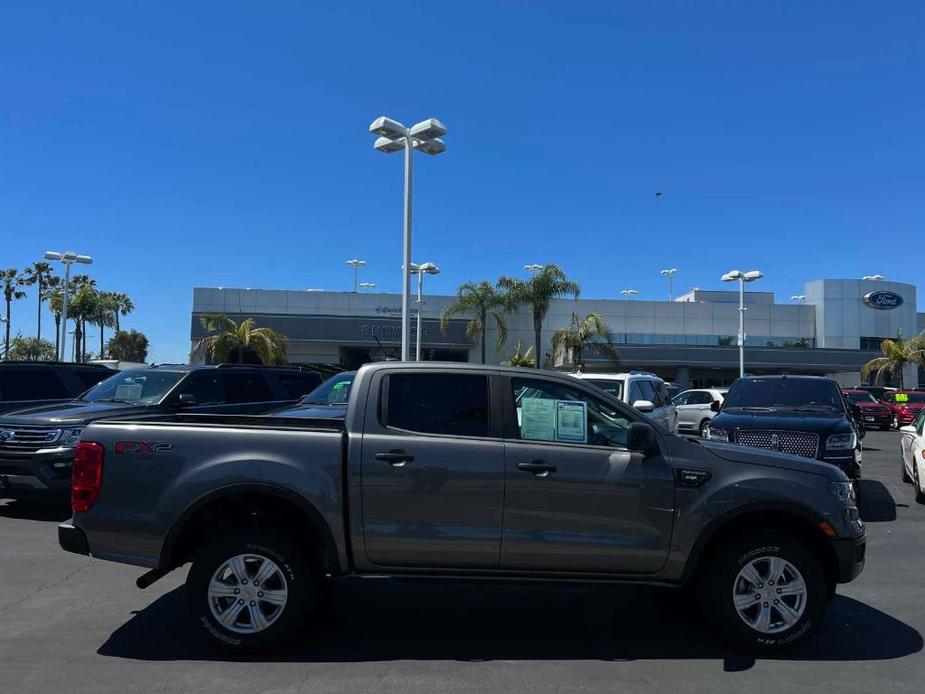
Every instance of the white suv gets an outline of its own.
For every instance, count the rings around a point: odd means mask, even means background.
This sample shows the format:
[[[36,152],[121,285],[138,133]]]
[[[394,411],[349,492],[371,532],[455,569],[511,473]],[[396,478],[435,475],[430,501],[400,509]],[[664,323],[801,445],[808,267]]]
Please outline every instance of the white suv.
[[[617,374],[595,373],[577,373],[571,375],[591,383],[638,410],[673,433],[678,433],[678,415],[676,407],[671,403],[665,382],[655,374],[644,372],[630,372]]]

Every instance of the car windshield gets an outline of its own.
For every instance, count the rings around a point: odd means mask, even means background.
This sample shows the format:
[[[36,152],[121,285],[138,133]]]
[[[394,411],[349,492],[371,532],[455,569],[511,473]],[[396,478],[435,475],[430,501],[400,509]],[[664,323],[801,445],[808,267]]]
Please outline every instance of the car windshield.
[[[845,394],[848,399],[856,403],[877,402],[876,398],[871,393],[864,391],[858,391],[845,393]]]
[[[925,403],[925,392],[897,392],[894,397],[896,404],[915,403]]]
[[[167,393],[185,376],[187,372],[149,369],[132,369],[123,371],[101,382],[83,394],[79,400],[87,402],[118,402],[141,405],[151,405],[159,403]]]
[[[586,381],[610,394],[616,398],[622,400],[623,384],[623,380],[599,379],[585,379]]]
[[[356,374],[355,372],[346,372],[334,376],[330,378],[315,389],[303,397],[299,402],[303,404],[326,405],[342,405],[348,402],[352,384]]]
[[[792,378],[741,379],[732,386],[725,399],[722,410],[765,411],[774,411],[781,410],[803,412],[844,412],[844,407],[840,391],[834,383],[828,380],[813,380]]]

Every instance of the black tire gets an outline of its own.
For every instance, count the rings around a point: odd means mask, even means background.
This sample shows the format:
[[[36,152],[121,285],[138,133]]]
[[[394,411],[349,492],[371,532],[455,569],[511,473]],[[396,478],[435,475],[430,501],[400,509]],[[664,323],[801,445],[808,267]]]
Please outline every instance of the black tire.
[[[196,621],[210,638],[227,650],[238,652],[264,651],[295,637],[304,625],[306,616],[314,607],[317,589],[317,580],[305,552],[287,535],[277,529],[253,529],[232,531],[213,540],[198,553],[189,572],[186,583],[186,595],[188,606]],[[214,574],[233,558],[240,555],[248,555],[244,571],[253,579],[253,572],[260,567],[259,559],[272,561],[278,569],[267,581],[270,590],[286,589],[285,603],[280,607],[255,599],[249,603],[239,600],[241,614],[231,629],[222,624],[213,612],[212,605],[217,604],[217,610],[230,603],[233,608],[236,598],[218,598],[215,604],[208,594]],[[229,587],[241,591],[246,590],[254,595],[244,595],[245,598],[263,597],[264,593],[257,593],[258,585],[243,586],[232,574],[228,574]],[[241,633],[249,624],[253,627],[254,609],[258,609],[269,624],[261,630]]]
[[[907,471],[905,465],[905,461],[903,456],[901,453],[900,457],[901,467],[901,473],[902,481],[907,483],[914,481]]]
[[[704,419],[699,426],[699,434],[700,438],[704,438],[705,429],[710,425],[711,419]]]
[[[889,428],[893,430],[897,430],[900,428],[900,424],[897,416],[894,414],[892,417],[891,421],[890,426]]]
[[[789,535],[778,531],[758,531],[719,546],[707,559],[697,585],[700,604],[707,618],[727,640],[738,646],[755,650],[768,651],[792,646],[805,639],[821,624],[827,603],[828,587],[823,567],[806,546]],[[805,587],[803,611],[793,624],[774,633],[765,633],[747,624],[734,605],[733,594],[739,584],[739,572],[748,564],[755,561],[761,566],[771,567],[762,558],[782,558],[801,574]],[[755,610],[768,609],[768,614],[777,616],[769,621],[772,625],[782,622],[779,608],[771,606],[774,598],[766,595],[767,603],[761,596],[755,604]],[[769,586],[762,585],[762,592],[780,591]],[[788,605],[795,606],[797,598],[786,598]]]
[[[921,492],[918,466],[913,458],[913,477],[912,481],[914,486],[914,493],[916,502],[920,504],[925,504],[925,493]]]

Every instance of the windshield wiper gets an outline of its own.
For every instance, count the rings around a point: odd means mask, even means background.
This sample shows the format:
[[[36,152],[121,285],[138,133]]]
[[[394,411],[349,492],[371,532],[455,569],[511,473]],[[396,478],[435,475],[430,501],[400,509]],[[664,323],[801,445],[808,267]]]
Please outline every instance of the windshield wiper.
[[[100,398],[100,399],[85,401],[88,402],[108,402],[130,404],[134,405],[139,403],[127,400],[111,398]]]
[[[794,407],[782,408],[788,411],[799,412],[820,412],[833,413],[837,411],[833,406],[801,406],[799,407]]]
[[[768,412],[775,411],[776,408],[772,407],[754,406],[735,406],[731,407],[723,407],[723,410],[732,410],[753,411]]]

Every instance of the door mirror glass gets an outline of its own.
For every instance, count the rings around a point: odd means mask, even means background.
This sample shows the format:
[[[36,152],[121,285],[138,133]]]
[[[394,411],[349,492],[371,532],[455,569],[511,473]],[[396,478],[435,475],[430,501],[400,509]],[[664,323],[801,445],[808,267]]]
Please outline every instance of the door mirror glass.
[[[900,428],[899,431],[903,433],[910,434],[917,434],[916,428],[912,425],[907,425]]]
[[[711,411],[716,413],[720,412],[721,406],[721,404],[719,400],[714,400],[710,405],[710,409]]]
[[[658,446],[655,431],[653,427],[647,423],[641,422],[634,422],[630,424],[627,441],[627,448],[632,451],[640,452],[645,454],[649,454],[658,451]]]
[[[645,413],[654,412],[655,406],[653,402],[649,400],[636,400],[633,404],[634,408],[639,411]]]

